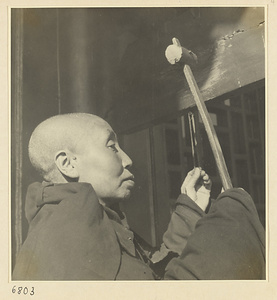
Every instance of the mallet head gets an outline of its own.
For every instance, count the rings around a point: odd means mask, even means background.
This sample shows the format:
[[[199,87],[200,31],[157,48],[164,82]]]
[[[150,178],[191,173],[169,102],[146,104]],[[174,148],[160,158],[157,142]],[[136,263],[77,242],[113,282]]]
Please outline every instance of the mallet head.
[[[165,55],[169,63],[172,64],[181,63],[186,64],[191,66],[196,64],[197,62],[197,57],[192,51],[185,49],[187,48],[182,47],[178,39],[177,38],[173,38],[172,40],[173,44],[168,46],[165,52]]]

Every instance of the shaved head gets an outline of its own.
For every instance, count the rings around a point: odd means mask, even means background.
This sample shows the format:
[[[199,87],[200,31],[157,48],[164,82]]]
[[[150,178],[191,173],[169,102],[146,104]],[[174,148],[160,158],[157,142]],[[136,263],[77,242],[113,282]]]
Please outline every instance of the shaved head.
[[[77,153],[83,150],[86,141],[93,131],[103,124],[108,124],[104,120],[97,116],[91,114],[81,113],[73,113],[54,116],[44,121],[38,125],[32,134],[29,144],[29,157],[32,164],[45,180],[49,181],[58,182],[57,178],[61,176],[55,164],[55,155],[60,151],[70,151],[73,153]]]

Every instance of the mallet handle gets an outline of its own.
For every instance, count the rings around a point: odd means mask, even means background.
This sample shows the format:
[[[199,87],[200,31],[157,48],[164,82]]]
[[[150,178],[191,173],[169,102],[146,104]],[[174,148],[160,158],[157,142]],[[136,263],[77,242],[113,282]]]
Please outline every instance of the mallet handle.
[[[185,65],[183,71],[197,106],[205,128],[214,156],[224,190],[232,188],[232,184],[227,168],[219,141],[209,114],[199,89],[189,65]]]

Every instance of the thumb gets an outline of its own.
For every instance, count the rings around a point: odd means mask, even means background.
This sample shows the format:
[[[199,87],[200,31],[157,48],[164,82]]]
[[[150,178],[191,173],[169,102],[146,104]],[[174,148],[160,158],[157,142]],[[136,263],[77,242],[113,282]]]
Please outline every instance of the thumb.
[[[190,180],[189,180],[187,188],[195,188],[197,182],[201,175],[201,169],[197,167],[198,168],[194,168],[192,173],[191,174]]]
[[[193,173],[191,173],[190,179],[187,183],[186,190],[186,194],[194,201],[198,200],[197,199],[196,191],[196,187],[195,187],[198,180],[200,176],[201,172],[200,168],[195,168]]]

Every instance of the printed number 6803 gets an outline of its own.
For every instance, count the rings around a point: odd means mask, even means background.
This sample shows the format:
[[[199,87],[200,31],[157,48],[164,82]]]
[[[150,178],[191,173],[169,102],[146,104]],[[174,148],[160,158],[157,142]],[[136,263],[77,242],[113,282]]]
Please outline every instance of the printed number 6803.
[[[29,290],[28,287],[24,287],[20,286],[19,287],[13,286],[12,291],[13,294],[20,294],[18,295],[22,294],[26,295],[28,294],[32,296],[33,294],[34,296],[34,287],[31,287]]]

